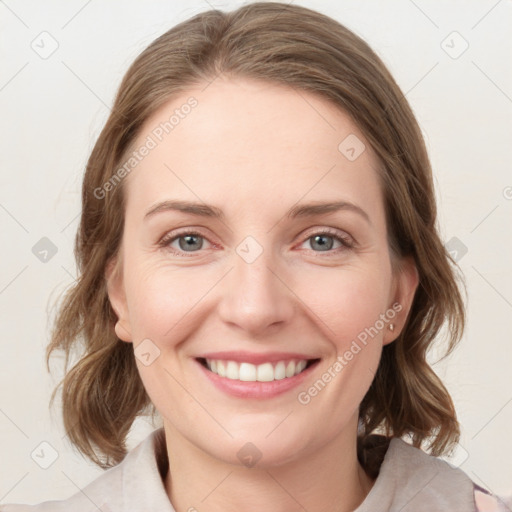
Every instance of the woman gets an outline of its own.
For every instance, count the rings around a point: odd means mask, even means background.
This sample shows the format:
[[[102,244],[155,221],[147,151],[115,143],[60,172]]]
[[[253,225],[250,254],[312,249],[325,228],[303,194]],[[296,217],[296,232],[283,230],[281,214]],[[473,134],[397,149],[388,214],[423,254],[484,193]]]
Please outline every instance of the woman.
[[[464,309],[452,264],[436,231],[436,208],[430,166],[421,133],[404,96],[381,61],[365,42],[334,20],[306,8],[276,3],[254,3],[227,14],[210,10],[178,25],[152,43],[136,60],[123,79],[110,116],[90,156],[83,185],[81,222],[75,246],[81,278],[64,298],[47,355],[61,348],[68,356],[82,338],[84,353],[62,382],[64,422],[69,437],[82,453],[109,471],[67,500],[30,507],[5,505],[3,511],[113,511],[276,510],[340,511],[505,510],[503,503],[476,486],[465,473],[436,457],[453,449],[460,431],[450,395],[426,361],[427,350],[446,321],[451,336],[449,351],[458,343],[464,326]],[[163,425],[127,455],[124,442],[135,417],[153,408],[162,416]]]

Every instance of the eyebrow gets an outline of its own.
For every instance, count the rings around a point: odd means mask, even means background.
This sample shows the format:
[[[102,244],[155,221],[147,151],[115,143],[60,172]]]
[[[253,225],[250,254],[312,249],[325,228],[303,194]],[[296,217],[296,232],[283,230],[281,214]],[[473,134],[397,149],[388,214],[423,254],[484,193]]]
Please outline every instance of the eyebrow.
[[[225,218],[223,211],[218,207],[204,203],[200,203],[180,200],[165,200],[154,205],[145,213],[144,221],[160,212],[169,211],[177,211],[194,215],[205,217],[215,218],[221,220]],[[291,219],[315,216],[345,210],[351,211],[358,214],[371,224],[369,216],[362,208],[353,203],[345,201],[337,201],[333,202],[313,202],[305,204],[300,204],[293,207],[284,215]]]

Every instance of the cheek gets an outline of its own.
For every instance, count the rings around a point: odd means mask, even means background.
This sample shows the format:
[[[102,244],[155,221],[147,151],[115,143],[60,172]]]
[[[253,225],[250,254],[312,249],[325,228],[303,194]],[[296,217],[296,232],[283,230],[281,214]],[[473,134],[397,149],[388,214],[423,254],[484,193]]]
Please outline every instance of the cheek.
[[[133,336],[135,342],[145,338],[170,341],[178,332],[182,331],[194,314],[194,308],[211,287],[208,278],[201,271],[182,268],[159,268],[159,266],[141,264],[137,267],[132,267],[133,271],[129,275],[127,289],[128,305]]]
[[[304,278],[301,288],[304,300],[315,314],[310,317],[316,318],[315,323],[326,343],[326,352],[327,357],[320,376],[322,383],[309,389],[302,389],[298,397],[301,404],[309,404],[314,401],[312,408],[307,408],[311,413],[326,406],[336,413],[337,421],[333,421],[331,426],[335,431],[344,420],[347,411],[355,411],[372,382],[379,363],[382,349],[382,340],[387,324],[381,318],[389,306],[388,302],[390,281],[391,277],[385,266],[377,262],[372,266],[332,269],[327,272],[317,272]],[[315,399],[320,393],[322,398]]]
[[[311,318],[317,317],[316,323],[321,326],[326,337],[336,344],[338,349],[342,349],[365,330],[372,327],[389,306],[388,302],[390,282],[390,275],[384,266],[378,264],[373,267],[369,266],[318,270],[303,275],[297,283],[297,294],[307,306],[312,313]]]
[[[389,279],[383,269],[377,266],[375,272],[368,268],[333,271],[328,275],[317,274],[314,280],[311,275],[304,282],[301,293],[307,298],[305,300],[317,317],[315,323],[326,343],[326,358],[316,380],[309,383],[309,387],[301,388],[296,396],[303,414],[323,417],[328,409],[330,419],[324,425],[326,435],[335,435],[346,421],[348,417],[356,411],[372,382],[378,366],[382,350],[382,337],[388,324],[381,319],[388,309]],[[311,282],[315,282],[315,287],[311,287]]]
[[[137,359],[137,365],[142,382],[152,401],[159,411],[165,411],[165,416],[173,418],[181,415],[185,407],[190,414],[189,421],[193,421],[195,413],[200,417],[200,412],[194,410],[194,403],[186,403],[191,400],[178,383],[183,381],[183,370],[180,359],[175,358],[175,351],[200,324],[196,313],[201,310],[201,299],[211,286],[200,272],[190,272],[183,268],[171,269],[158,264],[142,262],[138,267],[134,266],[127,282],[127,293],[134,344],[137,345],[143,340],[149,339],[158,347],[157,356],[149,365],[145,365],[142,359]],[[148,345],[154,350],[153,345]]]

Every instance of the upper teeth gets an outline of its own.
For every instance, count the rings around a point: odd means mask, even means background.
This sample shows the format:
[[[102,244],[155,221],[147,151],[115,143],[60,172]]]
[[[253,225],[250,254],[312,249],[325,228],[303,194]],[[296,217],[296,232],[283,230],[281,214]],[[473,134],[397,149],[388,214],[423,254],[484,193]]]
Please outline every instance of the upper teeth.
[[[207,366],[213,372],[222,377],[234,380],[267,382],[275,380],[279,380],[297,375],[303,371],[307,364],[307,360],[302,360],[280,361],[275,363],[275,366],[269,362],[258,365],[254,365],[246,362],[239,363],[235,361],[231,361],[206,359]]]

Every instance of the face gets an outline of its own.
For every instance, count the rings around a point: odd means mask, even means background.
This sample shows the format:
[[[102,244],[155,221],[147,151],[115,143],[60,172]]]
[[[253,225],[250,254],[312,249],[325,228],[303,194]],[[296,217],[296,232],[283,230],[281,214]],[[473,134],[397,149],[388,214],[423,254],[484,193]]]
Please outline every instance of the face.
[[[394,341],[403,326],[416,284],[416,272],[406,262],[394,273],[388,245],[383,196],[377,173],[378,162],[368,143],[351,118],[324,99],[307,92],[298,93],[287,87],[253,80],[218,78],[208,86],[195,87],[161,107],[144,125],[133,148],[150,147],[125,179],[126,209],[119,276],[107,274],[110,300],[119,318],[115,332],[124,341],[133,343],[140,376],[152,401],[161,414],[168,433],[218,459],[241,465],[245,450],[262,457],[260,464],[276,465],[311,454],[344,435],[354,439],[359,405],[375,375],[383,344]],[[191,96],[195,99],[191,108],[183,107]]]

